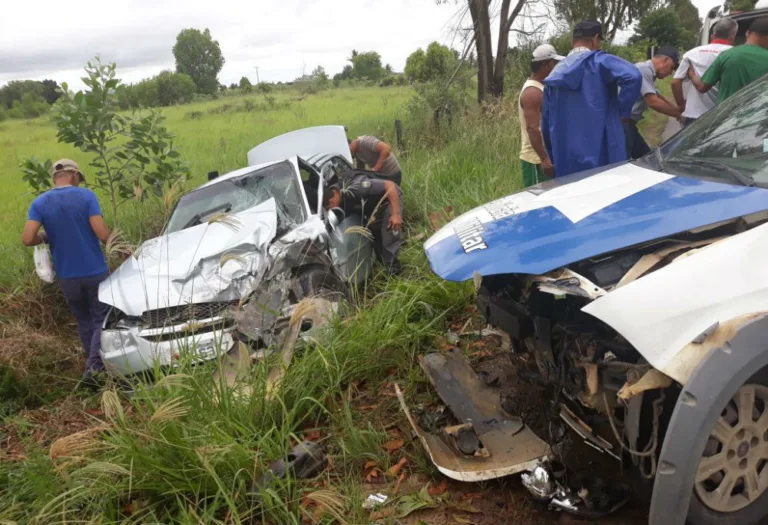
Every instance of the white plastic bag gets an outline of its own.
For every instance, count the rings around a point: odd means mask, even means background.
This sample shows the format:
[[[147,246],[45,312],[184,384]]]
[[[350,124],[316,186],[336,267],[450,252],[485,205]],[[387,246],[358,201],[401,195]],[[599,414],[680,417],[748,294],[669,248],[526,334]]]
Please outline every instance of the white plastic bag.
[[[55,279],[55,273],[51,259],[51,256],[49,248],[46,244],[39,244],[34,247],[34,259],[37,276],[46,283],[53,283]]]

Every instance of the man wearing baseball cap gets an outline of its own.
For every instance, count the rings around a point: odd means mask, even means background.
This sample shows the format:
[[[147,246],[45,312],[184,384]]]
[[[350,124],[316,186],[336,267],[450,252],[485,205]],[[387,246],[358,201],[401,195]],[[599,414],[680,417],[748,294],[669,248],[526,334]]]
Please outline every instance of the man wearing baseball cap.
[[[630,116],[631,109],[640,92],[641,74],[634,65],[620,58],[600,50],[603,37],[600,23],[593,20],[584,20],[575,26],[573,34],[573,48],[565,59],[559,62],[545,81],[544,102],[542,109],[542,132],[547,150],[555,167],[555,176],[558,177],[627,160],[626,146],[621,119]]]
[[[531,61],[531,74],[522,87],[519,97],[519,117],[521,129],[521,149],[520,156],[524,188],[538,183],[545,177],[551,179],[554,175],[554,167],[546,150],[541,132],[541,111],[543,100],[544,80],[551,73],[557,62],[565,58],[557,53],[553,45],[545,44],[534,49]]]
[[[630,117],[622,119],[627,145],[628,158],[637,159],[650,152],[650,148],[637,127],[638,122],[643,118],[643,114],[649,107],[658,112],[676,119],[681,120],[682,109],[666,99],[655,86],[655,79],[663,79],[674,73],[679,65],[679,52],[672,46],[667,45],[656,49],[653,55],[652,59],[635,64],[641,74],[642,80],[640,95],[633,105]]]
[[[111,233],[104,221],[98,199],[92,191],[77,186],[84,178],[76,162],[69,159],[60,159],[53,164],[52,174],[54,187],[36,198],[29,208],[28,218],[21,237],[22,243],[27,246],[34,246],[44,242],[49,243],[60,288],[70,309],[76,320],[80,340],[87,357],[85,374],[83,378],[85,385],[94,385],[93,374],[104,369],[100,354],[100,341],[102,324],[108,308],[98,300],[98,286],[109,274],[99,241],[106,241]]]

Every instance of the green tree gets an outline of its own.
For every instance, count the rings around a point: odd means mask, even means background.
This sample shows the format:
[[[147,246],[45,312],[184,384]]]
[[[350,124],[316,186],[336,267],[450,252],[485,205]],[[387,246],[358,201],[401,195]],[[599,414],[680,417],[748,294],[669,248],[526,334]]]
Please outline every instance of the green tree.
[[[639,23],[635,34],[629,40],[630,44],[644,40],[653,42],[658,45],[670,45],[676,47],[682,47],[684,42],[689,35],[682,25],[680,19],[675,10],[669,7],[665,7],[653,11],[646,15]]]
[[[601,22],[605,38],[610,41],[614,39],[617,32],[629,27],[636,21],[641,19],[660,4],[660,0],[554,0],[555,8],[559,15],[572,25],[584,19],[594,19]]]
[[[318,65],[312,72],[311,76],[313,80],[317,85],[320,89],[324,89],[329,86],[330,80],[328,75],[325,70],[322,66]]]
[[[244,76],[240,78],[239,84],[239,88],[245,93],[250,93],[253,87],[250,81],[247,77]]]
[[[175,104],[185,103],[191,101],[195,92],[195,84],[190,76],[182,73],[175,73],[167,70],[161,72],[155,77],[154,81],[156,85],[157,100],[157,104],[161,106],[169,106]]]
[[[336,81],[347,80],[352,78],[353,70],[352,65],[346,64],[341,72],[334,75],[333,80]]]
[[[756,4],[756,0],[731,0],[731,12],[746,12],[753,11]]]
[[[49,104],[54,104],[58,99],[61,95],[60,87],[56,81],[48,79],[46,79],[41,82],[43,89],[41,95],[46,101]]]
[[[187,166],[179,160],[179,154],[173,144],[174,137],[164,125],[164,117],[156,111],[131,116],[119,115],[117,95],[121,82],[116,76],[114,63],[103,65],[98,57],[85,66],[86,76],[82,78],[87,90],[74,93],[69,92],[67,84],[61,84],[66,95],[57,103],[54,118],[57,125],[59,142],[71,144],[94,157],[88,165],[92,168],[89,182],[105,192],[110,201],[114,222],[118,224],[118,207],[128,200],[142,197],[147,190],[159,195],[165,187],[190,178],[190,172]]]
[[[685,37],[682,48],[688,49],[696,45],[697,36],[702,28],[702,22],[697,7],[689,0],[668,0],[668,4],[677,14],[680,19],[682,26],[688,34]]]
[[[354,78],[371,80],[376,81],[380,79],[385,73],[381,60],[380,54],[374,51],[360,52],[353,50],[350,60],[352,64],[352,77]]]
[[[23,96],[28,93],[42,97],[44,90],[44,86],[42,82],[26,80],[20,81],[10,81],[0,89],[0,102],[7,108],[12,108],[15,102],[21,103]]]
[[[182,30],[178,35],[172,50],[176,61],[176,71],[190,76],[197,87],[197,92],[205,94],[212,94],[216,92],[219,84],[217,77],[223,66],[225,61],[218,42],[212,39],[209,29],[202,31],[190,28]]]
[[[455,53],[449,48],[436,42],[431,42],[427,48],[426,52],[420,48],[409,56],[406,61],[405,73],[409,80],[416,82],[424,82],[436,80],[440,78],[446,78],[452,70],[456,67],[458,60]]]

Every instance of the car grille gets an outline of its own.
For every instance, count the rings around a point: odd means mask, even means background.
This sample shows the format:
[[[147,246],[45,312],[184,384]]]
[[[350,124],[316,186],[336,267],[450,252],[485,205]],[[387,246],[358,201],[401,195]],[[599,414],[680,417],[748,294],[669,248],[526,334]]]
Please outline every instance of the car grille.
[[[170,326],[190,321],[202,320],[221,316],[224,311],[236,305],[240,302],[236,300],[234,301],[227,301],[202,303],[174,306],[148,311],[142,315],[142,319],[148,328],[160,328],[166,326]]]

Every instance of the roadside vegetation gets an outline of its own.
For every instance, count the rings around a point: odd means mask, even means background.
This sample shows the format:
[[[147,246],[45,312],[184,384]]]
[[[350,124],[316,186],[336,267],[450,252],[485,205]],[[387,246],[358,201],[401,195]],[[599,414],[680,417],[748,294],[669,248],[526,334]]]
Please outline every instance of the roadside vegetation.
[[[377,275],[336,320],[295,358],[273,395],[266,395],[270,361],[253,367],[234,388],[225,388],[215,378],[220,362],[194,368],[183,364],[151,385],[138,384],[128,397],[113,383],[93,397],[74,390],[83,362],[71,321],[54,286],[43,285],[34,277],[31,254],[17,240],[33,195],[16,167],[33,155],[39,159],[75,158],[89,177],[94,156],[56,139],[57,127],[49,117],[0,122],[0,163],[7,168],[0,178],[0,222],[0,312],[0,523],[181,523],[393,523],[412,512],[442,506],[459,522],[466,523],[479,511],[471,499],[452,498],[410,434],[393,392],[398,383],[411,403],[429,402],[425,380],[417,361],[420,353],[447,345],[445,330],[470,331],[476,324],[471,283],[447,283],[432,275],[421,248],[425,239],[445,222],[469,209],[521,188],[517,89],[527,75],[531,44],[508,54],[505,81],[507,97],[477,106],[472,103],[477,82],[470,58],[434,44],[411,59],[404,75],[393,75],[373,52],[353,52],[348,70],[331,79],[321,67],[286,87],[271,87],[246,79],[224,93],[163,109],[164,125],[173,136],[173,145],[191,172],[189,181],[167,186],[159,195],[146,191],[119,205],[121,244],[106,247],[115,264],[123,251],[158,233],[177,196],[203,182],[209,171],[225,172],[244,166],[248,149],[267,139],[298,128],[326,124],[347,125],[349,137],[370,133],[396,145],[394,120],[404,122],[404,143],[398,152],[402,165],[407,240],[403,250],[404,274],[396,279]],[[281,479],[265,485],[262,474],[301,440],[320,442],[329,452],[329,466],[314,479]],[[383,491],[394,496],[375,516],[361,506],[366,494]],[[196,85],[210,89],[210,77],[168,72],[165,81],[192,90],[184,74]],[[488,351],[489,342],[476,336],[461,346],[474,355]],[[98,190],[107,221],[112,225],[116,217],[106,188]],[[526,523],[535,523],[534,513],[526,507],[502,511],[507,518],[520,511]],[[640,61],[640,46],[613,50]],[[407,78],[412,86],[388,85],[386,78]],[[567,48],[567,38],[554,41],[561,52]]]

